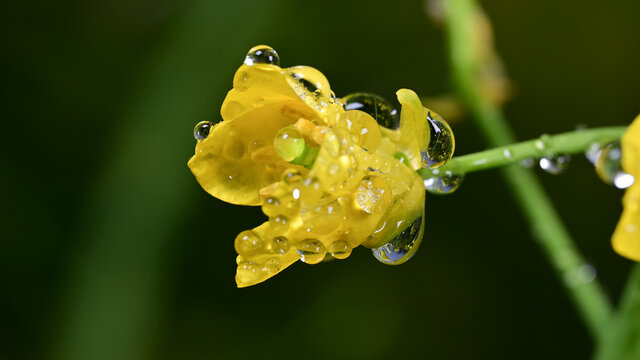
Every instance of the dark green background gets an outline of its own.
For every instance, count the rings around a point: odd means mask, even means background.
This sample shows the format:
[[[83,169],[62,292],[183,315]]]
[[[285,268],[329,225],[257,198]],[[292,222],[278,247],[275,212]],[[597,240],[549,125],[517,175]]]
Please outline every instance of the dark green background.
[[[211,359],[278,358],[587,359],[594,345],[495,170],[469,176],[459,191],[448,197],[427,196],[427,220],[424,243],[415,258],[399,268],[379,264],[366,248],[358,248],[349,259],[312,266],[298,263],[265,283],[246,289],[235,288],[234,235],[263,221],[260,209],[231,206],[206,195],[185,166],[193,151],[192,127],[201,120],[219,120],[219,108],[247,49],[263,42],[279,50],[283,66],[312,65],[325,73],[338,97],[356,91],[371,91],[392,99],[397,88],[408,87],[423,95],[436,95],[450,90],[444,34],[426,19],[421,1],[373,1],[309,2],[297,1],[116,0],[110,1],[13,2],[0,11],[2,94],[0,145],[1,226],[0,255],[0,359]],[[498,49],[518,90],[505,112],[520,139],[571,130],[581,123],[590,127],[628,124],[640,111],[640,3],[633,1],[500,1],[483,1],[495,28]],[[614,255],[608,242],[620,212],[621,192],[600,182],[589,163],[578,155],[564,176],[539,175],[584,255],[598,270],[598,275],[611,299],[617,300],[631,262]],[[485,148],[470,119],[453,124],[459,155]]]

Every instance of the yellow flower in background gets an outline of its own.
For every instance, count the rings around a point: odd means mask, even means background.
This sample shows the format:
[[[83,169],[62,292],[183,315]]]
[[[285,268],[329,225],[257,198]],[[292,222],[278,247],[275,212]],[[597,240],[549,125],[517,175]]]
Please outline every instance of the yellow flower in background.
[[[402,109],[399,128],[387,128],[377,124],[383,120],[377,113],[383,106],[374,108],[377,120],[365,111],[355,110],[334,96],[324,75],[314,68],[303,66],[280,68],[277,52],[266,46],[258,46],[250,50],[244,64],[236,72],[231,90],[224,101],[221,111],[223,121],[217,124],[199,124],[195,130],[198,141],[195,152],[188,165],[202,187],[210,194],[224,201],[241,205],[259,205],[269,220],[255,228],[241,232],[235,239],[235,248],[238,254],[236,280],[238,287],[250,286],[268,279],[299,259],[308,264],[318,263],[327,258],[345,259],[359,245],[371,247],[379,260],[394,264],[406,261],[416,250],[422,237],[425,191],[422,178],[414,171],[420,168],[429,146],[431,129],[426,115],[438,116],[424,108],[414,91],[404,89],[397,92]],[[369,103],[358,103],[354,100],[351,104],[364,109]]]
[[[623,203],[624,209],[612,238],[612,244],[615,251],[619,254],[623,256],[636,261],[640,261],[640,115],[632,123],[621,139],[622,153],[622,167],[625,172],[633,176],[635,180],[633,184],[627,189],[623,198]]]

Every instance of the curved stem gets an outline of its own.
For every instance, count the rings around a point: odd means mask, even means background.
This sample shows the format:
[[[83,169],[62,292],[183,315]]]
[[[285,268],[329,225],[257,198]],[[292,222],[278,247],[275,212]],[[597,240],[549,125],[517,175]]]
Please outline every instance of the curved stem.
[[[442,167],[438,169],[439,173],[449,170],[455,173],[467,173],[499,167],[519,163],[527,159],[547,156],[551,154],[567,153],[571,154],[584,152],[594,143],[602,144],[619,140],[627,127],[620,127],[607,127],[569,132],[551,136],[544,135],[537,139],[499,147],[488,150],[466,155],[455,157]],[[425,179],[435,175],[432,169],[420,169],[419,174]]]
[[[502,169],[504,177],[518,202],[544,252],[555,269],[558,277],[564,284],[579,312],[595,338],[602,338],[611,314],[611,305],[597,281],[573,281],[575,275],[586,269],[586,262],[573,242],[541,185],[532,172],[517,166],[510,166]],[[475,118],[477,124],[488,144],[492,146],[502,146],[515,142],[515,137],[500,111],[483,97],[476,80],[478,65],[473,52],[475,48],[472,39],[474,17],[478,9],[472,0],[452,0],[447,2],[447,22],[452,70],[458,91]]]

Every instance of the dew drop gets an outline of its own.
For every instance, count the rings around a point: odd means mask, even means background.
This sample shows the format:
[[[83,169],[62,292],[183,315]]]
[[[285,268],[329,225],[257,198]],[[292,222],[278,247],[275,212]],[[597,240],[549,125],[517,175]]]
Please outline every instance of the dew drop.
[[[416,252],[422,240],[424,224],[424,216],[422,216],[417,219],[406,229],[387,243],[377,248],[372,248],[372,252],[375,258],[384,264],[393,265],[399,265],[409,260]]]
[[[263,243],[260,237],[252,230],[246,230],[238,234],[234,242],[234,246],[237,253],[244,256],[250,256],[255,254],[259,252],[263,247]]]
[[[340,259],[345,259],[351,255],[352,249],[351,245],[347,242],[343,240],[339,240],[332,243],[329,247],[329,252],[333,258]]]
[[[277,233],[284,233],[287,229],[289,225],[289,219],[286,217],[282,215],[277,215],[279,216],[271,217],[269,222],[273,230]]]
[[[244,155],[245,151],[245,147],[241,142],[236,139],[229,139],[225,144],[223,148],[223,156],[231,160],[239,160]]]
[[[280,271],[281,270],[280,265],[278,258],[271,258],[266,261],[264,265],[264,269],[267,273],[274,274]]]
[[[264,64],[269,64],[279,66],[280,64],[280,59],[276,51],[272,48],[268,46],[264,45],[259,45],[250,49],[245,58],[244,63],[245,65]]]
[[[278,131],[274,137],[274,148],[277,154],[285,160],[290,162],[304,153],[305,149],[305,140],[295,126],[286,126]]]
[[[611,184],[620,189],[624,189],[632,185],[635,180],[633,176],[624,172],[621,165],[622,153],[620,142],[618,141],[604,145],[597,154],[594,164],[597,173],[601,180],[608,184]]]
[[[286,237],[280,236],[272,239],[271,246],[271,251],[277,254],[284,254],[288,252],[290,248],[289,242],[288,241]]]
[[[194,137],[198,142],[202,141],[207,138],[214,124],[208,121],[200,121],[194,128],[194,132],[193,130]]]
[[[434,169],[433,176],[424,180],[425,189],[431,193],[435,194],[444,195],[450,194],[457,190],[460,186],[464,178],[464,174],[460,174],[447,170],[441,173],[437,170]]]
[[[527,158],[523,160],[522,159],[521,164],[522,166],[530,169],[534,167],[536,162],[536,159],[532,158]]]
[[[570,162],[570,155],[566,154],[554,154],[543,157],[539,161],[539,167],[548,173],[556,175],[564,173],[568,167]]]
[[[278,198],[273,196],[269,196],[271,197],[268,197],[263,201],[262,208],[263,213],[269,217],[273,217],[278,215],[280,212],[280,202]]]
[[[379,213],[386,210],[388,204],[391,197],[390,191],[384,187],[385,184],[383,179],[378,177],[365,177],[360,183],[355,194],[355,201],[356,207],[369,214]]]
[[[301,174],[298,170],[294,169],[289,169],[285,170],[282,176],[282,180],[285,184],[293,186],[297,185],[301,183],[303,178]]]
[[[293,89],[300,98],[316,109],[321,111],[328,106],[331,90],[327,79],[321,72],[314,68],[306,66],[296,66],[287,69],[289,75],[288,80]]]
[[[308,264],[315,264],[319,263],[324,259],[326,251],[323,243],[316,239],[307,239],[297,244],[297,251],[300,256],[302,261]]]
[[[345,110],[360,110],[372,116],[380,126],[391,129],[397,129],[399,125],[398,111],[389,102],[380,96],[370,93],[352,93],[339,100],[342,103]]]
[[[430,141],[426,151],[421,151],[422,163],[423,167],[434,169],[444,165],[453,155],[455,147],[455,141],[452,130],[446,122],[438,115],[429,111],[427,115],[427,120],[430,130]]]

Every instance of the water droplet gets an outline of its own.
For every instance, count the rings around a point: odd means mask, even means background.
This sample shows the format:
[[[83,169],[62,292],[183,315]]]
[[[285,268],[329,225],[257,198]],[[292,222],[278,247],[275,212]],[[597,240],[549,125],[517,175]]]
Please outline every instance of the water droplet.
[[[301,174],[298,170],[294,169],[288,169],[284,171],[282,176],[282,180],[285,184],[294,186],[299,184],[302,180],[302,176]]]
[[[433,176],[424,180],[425,189],[431,193],[443,195],[450,194],[457,190],[460,186],[464,178],[464,174],[460,174],[447,170],[441,173],[437,170],[433,170]]]
[[[521,165],[526,168],[528,168],[530,169],[534,167],[536,162],[536,159],[532,158],[528,158],[521,161]]]
[[[286,237],[280,236],[272,239],[271,246],[272,253],[273,252],[279,254],[284,254],[288,252],[290,248],[289,242],[288,241]]]
[[[453,155],[455,147],[455,141],[452,130],[446,122],[438,115],[429,111],[427,115],[427,120],[430,130],[430,141],[426,151],[421,151],[422,161],[423,167],[434,169],[444,165]]]
[[[399,120],[397,110],[386,100],[380,96],[370,93],[354,93],[346,96],[340,100],[343,104],[344,110],[360,110],[372,116],[380,126],[391,129],[397,129],[399,126]]]
[[[391,199],[391,192],[388,188],[388,186],[382,178],[378,177],[366,177],[360,182],[355,195],[355,203],[358,208],[369,214],[379,213],[387,209]]]
[[[239,283],[245,283],[257,281],[261,274],[261,267],[254,262],[248,261],[244,261],[238,264],[237,272],[236,276]]]
[[[292,161],[304,153],[305,149],[305,140],[295,126],[288,126],[279,130],[274,137],[274,146],[276,153],[286,161]]]
[[[574,269],[565,272],[564,277],[565,282],[568,286],[573,287],[586,283],[591,283],[596,279],[597,275],[597,271],[595,267],[589,264],[584,264]]]
[[[279,216],[271,217],[269,222],[274,232],[282,234],[283,233],[287,230],[289,223],[289,219],[286,217],[282,215],[277,215]]]
[[[352,249],[351,245],[347,242],[343,240],[339,240],[332,243],[329,247],[329,252],[331,256],[337,259],[345,259],[351,255]]]
[[[504,155],[506,159],[510,159],[512,158],[512,154],[510,150],[509,149],[505,149],[503,152]]]
[[[245,147],[241,142],[234,138],[228,140],[225,144],[223,148],[223,156],[231,160],[239,160],[244,155],[245,151]]]
[[[259,252],[263,247],[263,243],[261,239],[258,234],[251,230],[246,230],[237,235],[234,244],[234,246],[237,253],[244,256],[250,256],[255,254]]]
[[[264,266],[264,270],[269,273],[273,274],[279,272],[280,270],[280,263],[278,259],[279,258],[271,258],[266,261]]]
[[[278,198],[273,196],[269,196],[271,197],[268,197],[263,201],[262,208],[263,213],[269,217],[273,217],[278,215],[280,212],[280,202]]]
[[[254,47],[250,49],[245,58],[244,63],[245,65],[264,64],[269,64],[279,66],[280,64],[280,59],[276,51],[272,48],[268,46],[264,45],[260,45]]]
[[[223,103],[222,111],[220,112],[223,114],[223,118],[226,119],[230,120],[237,117],[243,113],[245,109],[243,105],[240,103],[236,101],[231,101]]]
[[[416,252],[422,240],[424,224],[424,216],[422,216],[417,219],[406,229],[386,244],[377,248],[372,248],[372,252],[376,259],[383,263],[391,265],[399,265],[409,260]]]
[[[605,183],[613,185],[620,189],[626,188],[632,185],[635,180],[633,176],[624,172],[621,166],[622,152],[620,142],[617,141],[604,145],[597,154],[594,164],[597,174]]]
[[[539,161],[539,167],[548,173],[555,175],[563,173],[568,168],[570,161],[570,155],[566,154],[554,154],[543,157]]]
[[[324,244],[318,240],[314,239],[307,239],[297,244],[297,251],[300,256],[301,254],[301,260],[308,264],[316,264],[320,262],[324,259],[326,253]]]
[[[198,142],[202,141],[207,138],[214,124],[208,121],[200,121],[194,128],[194,132],[193,130],[194,137]]]

